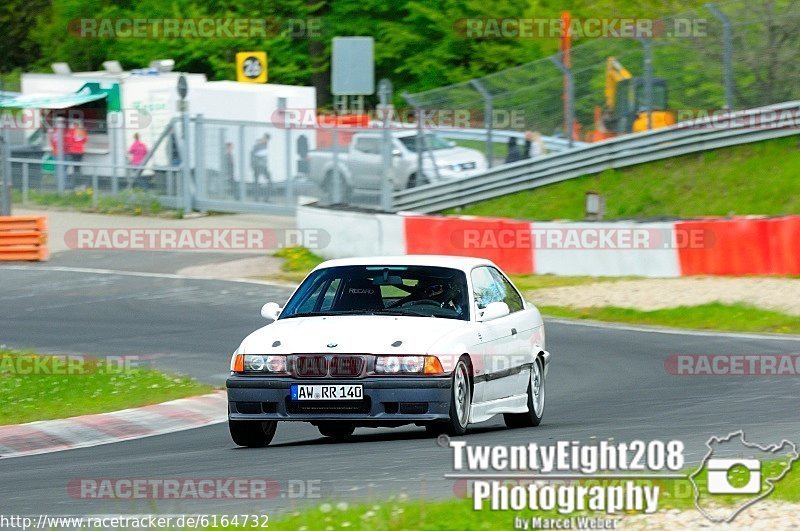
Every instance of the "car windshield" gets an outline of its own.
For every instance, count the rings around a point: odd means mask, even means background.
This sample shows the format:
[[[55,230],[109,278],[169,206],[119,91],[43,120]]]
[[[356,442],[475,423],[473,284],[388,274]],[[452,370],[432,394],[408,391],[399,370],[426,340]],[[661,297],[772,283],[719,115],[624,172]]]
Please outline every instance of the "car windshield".
[[[333,315],[396,315],[469,320],[469,310],[466,277],[462,271],[445,267],[380,265],[376,266],[345,266],[326,268],[315,271],[305,280],[287,303],[280,315],[280,319],[308,316]]]
[[[440,136],[430,133],[422,135],[425,143],[426,143],[425,147],[429,150],[438,150],[451,148],[451,144]],[[409,151],[416,152],[416,144],[418,135],[402,137],[398,140],[400,140]]]

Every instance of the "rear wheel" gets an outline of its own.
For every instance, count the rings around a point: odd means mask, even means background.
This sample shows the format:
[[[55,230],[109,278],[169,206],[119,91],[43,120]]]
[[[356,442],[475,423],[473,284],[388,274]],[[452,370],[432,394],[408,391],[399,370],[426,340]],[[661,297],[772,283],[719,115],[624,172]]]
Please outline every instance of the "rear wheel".
[[[447,421],[439,422],[426,426],[426,430],[429,434],[436,435],[443,433],[453,436],[462,435],[466,432],[471,406],[471,389],[468,365],[463,357],[458,362],[454,371],[451,389],[451,402],[449,414],[449,418]]]
[[[277,421],[249,421],[229,420],[229,428],[232,439],[239,446],[255,448],[268,446],[275,434],[277,426]]]
[[[543,416],[545,401],[545,384],[543,364],[541,357],[537,357],[532,367],[528,387],[528,412],[524,413],[510,413],[504,414],[504,420],[507,427],[512,428],[533,427],[537,426],[541,423]]]
[[[421,185],[428,184],[428,179],[424,176],[420,176],[416,173],[414,173],[409,176],[406,187],[408,189],[410,189]]]
[[[330,437],[336,439],[342,439],[348,437],[354,433],[355,426],[343,423],[320,423],[317,427],[321,434],[326,437]]]
[[[326,174],[322,184],[323,190],[329,199],[330,203],[336,201],[335,192],[336,183],[333,171],[326,172]],[[349,203],[352,195],[352,190],[344,177],[339,173],[336,177],[338,184],[340,193],[339,197],[339,201],[343,203]]]

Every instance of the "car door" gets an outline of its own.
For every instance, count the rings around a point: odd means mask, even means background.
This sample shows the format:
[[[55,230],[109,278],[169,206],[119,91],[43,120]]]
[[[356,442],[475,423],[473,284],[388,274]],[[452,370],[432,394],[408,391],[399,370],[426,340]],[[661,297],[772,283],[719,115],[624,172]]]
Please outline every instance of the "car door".
[[[480,357],[474,368],[475,376],[476,397],[480,397],[481,403],[511,396],[517,394],[518,376],[513,370],[512,364],[518,356],[518,346],[515,346],[516,338],[512,337],[513,319],[509,315],[478,323],[480,339]],[[490,266],[480,266],[471,270],[471,277],[476,315],[490,303],[503,301],[504,291],[493,275]]]
[[[517,378],[510,377],[509,386],[514,390],[514,394],[521,394],[527,391],[529,371],[524,368],[530,366],[534,359],[533,345],[534,341],[535,325],[533,310],[525,309],[523,298],[506,276],[496,268],[490,267],[490,272],[501,293],[502,299],[509,307],[510,312],[503,322],[503,326],[509,326],[511,335],[510,342],[510,352],[514,353],[509,362],[509,367],[513,370],[523,368],[517,372]]]
[[[360,189],[378,189],[382,173],[382,157],[380,149],[380,138],[374,135],[359,135],[354,138],[354,142],[349,157],[349,165],[353,181],[353,187]]]

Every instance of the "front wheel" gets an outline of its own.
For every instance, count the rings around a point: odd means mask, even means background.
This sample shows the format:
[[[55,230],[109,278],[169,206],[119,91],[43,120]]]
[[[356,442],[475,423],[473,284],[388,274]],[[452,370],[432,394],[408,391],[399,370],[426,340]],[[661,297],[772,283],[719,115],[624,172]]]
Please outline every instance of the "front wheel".
[[[239,446],[254,448],[266,447],[272,440],[275,434],[277,426],[277,421],[249,421],[229,420],[229,428],[232,439]]]
[[[543,363],[541,358],[537,357],[532,366],[531,371],[527,394],[528,413],[508,413],[504,414],[504,420],[507,427],[512,428],[533,427],[538,426],[541,422],[543,417],[545,401],[545,383]]]
[[[466,431],[468,425],[471,406],[471,389],[468,365],[463,357],[458,362],[454,371],[451,389],[451,402],[448,420],[429,425],[425,428],[430,435],[438,435],[442,433],[452,436],[463,435]]]

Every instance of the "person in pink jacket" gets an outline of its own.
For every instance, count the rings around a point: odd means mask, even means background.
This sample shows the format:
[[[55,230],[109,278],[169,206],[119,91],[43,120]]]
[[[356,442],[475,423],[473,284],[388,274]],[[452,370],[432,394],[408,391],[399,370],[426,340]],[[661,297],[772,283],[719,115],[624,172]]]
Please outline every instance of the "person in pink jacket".
[[[129,148],[128,153],[130,160],[130,164],[133,166],[140,166],[148,154],[148,147],[141,141],[138,133],[134,133],[134,141]],[[136,176],[133,187],[149,188],[148,184],[142,174],[142,170],[136,170]]]
[[[141,141],[138,133],[134,133],[134,141],[130,147],[128,151],[130,158],[130,164],[136,166],[140,165],[148,153],[148,149],[146,145]]]

